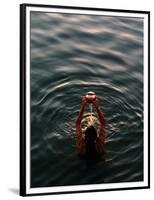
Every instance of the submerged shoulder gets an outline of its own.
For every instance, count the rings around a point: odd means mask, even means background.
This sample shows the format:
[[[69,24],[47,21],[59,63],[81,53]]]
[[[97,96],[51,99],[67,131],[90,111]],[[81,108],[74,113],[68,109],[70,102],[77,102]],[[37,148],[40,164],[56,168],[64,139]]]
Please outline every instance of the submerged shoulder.
[[[79,156],[83,157],[86,153],[86,147],[85,140],[83,137],[81,140],[77,142],[77,151]]]
[[[95,145],[97,153],[100,154],[102,154],[104,151],[104,144],[101,140],[100,138],[97,138]]]

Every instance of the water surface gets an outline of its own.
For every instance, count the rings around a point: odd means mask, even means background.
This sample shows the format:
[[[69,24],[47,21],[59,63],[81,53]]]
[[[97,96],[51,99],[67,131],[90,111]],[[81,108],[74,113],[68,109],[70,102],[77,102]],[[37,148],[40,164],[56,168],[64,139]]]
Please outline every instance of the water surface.
[[[33,12],[31,14],[31,69],[30,73],[31,87],[31,187],[41,187],[67,185],[74,185],[122,182],[139,181],[143,180],[143,18],[118,17],[112,16],[100,16]],[[100,100],[101,108],[104,113],[106,121],[106,157],[95,165],[87,168],[84,161],[77,156],[75,144],[76,139],[75,126],[75,121],[81,105],[81,98],[87,91],[94,91],[98,96]]]

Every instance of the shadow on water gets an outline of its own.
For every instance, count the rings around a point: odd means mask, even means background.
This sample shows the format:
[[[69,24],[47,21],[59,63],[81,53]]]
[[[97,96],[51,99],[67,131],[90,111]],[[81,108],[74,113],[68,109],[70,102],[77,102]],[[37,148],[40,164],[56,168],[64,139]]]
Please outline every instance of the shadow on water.
[[[101,162],[101,163],[105,163],[105,155],[99,156],[101,155],[96,154],[94,155],[90,153],[88,154],[87,154],[84,160],[86,167],[86,168],[90,168],[95,166]]]
[[[97,166],[95,165],[102,163],[100,164],[105,164],[106,155],[105,148],[105,147],[101,150],[103,150],[101,154],[97,152],[94,146],[90,145],[88,145],[90,146],[86,145],[86,152],[84,156],[79,156],[79,160],[80,159],[83,161],[86,168],[91,168]]]

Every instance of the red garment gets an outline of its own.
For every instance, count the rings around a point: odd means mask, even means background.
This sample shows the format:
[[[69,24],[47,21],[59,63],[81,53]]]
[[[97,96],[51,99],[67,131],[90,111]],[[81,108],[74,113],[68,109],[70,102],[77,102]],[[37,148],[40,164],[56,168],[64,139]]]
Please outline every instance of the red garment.
[[[81,106],[81,109],[78,116],[76,123],[76,127],[77,139],[76,143],[78,152],[80,155],[84,155],[86,151],[86,146],[85,142],[86,144],[85,138],[82,132],[81,126],[81,122],[82,118],[85,108],[85,104]],[[104,114],[102,113],[98,107],[96,107],[96,112],[97,110],[98,117],[100,124],[100,128],[97,134],[97,138],[95,142],[95,146],[97,151],[99,154],[103,152],[104,145],[105,139],[105,121]]]

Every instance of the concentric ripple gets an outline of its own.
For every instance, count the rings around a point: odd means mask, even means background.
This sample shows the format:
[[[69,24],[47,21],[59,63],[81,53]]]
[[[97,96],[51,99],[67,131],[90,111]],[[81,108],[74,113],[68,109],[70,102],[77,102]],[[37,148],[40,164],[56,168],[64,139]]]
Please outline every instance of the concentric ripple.
[[[31,12],[31,16],[31,122],[31,186],[36,187],[57,186],[64,185],[105,183],[139,181],[143,181],[143,74],[143,18],[114,17],[108,16],[90,16],[67,14]],[[94,91],[100,99],[100,104],[101,108],[104,113],[106,122],[106,149],[105,160],[102,160],[92,167],[87,168],[84,161],[77,156],[75,142],[76,142],[75,123],[81,104],[81,98],[87,91]],[[89,107],[87,107],[85,117],[82,122],[86,125],[86,121],[89,114]],[[97,114],[94,111],[93,116],[97,124],[99,124],[96,118]]]

